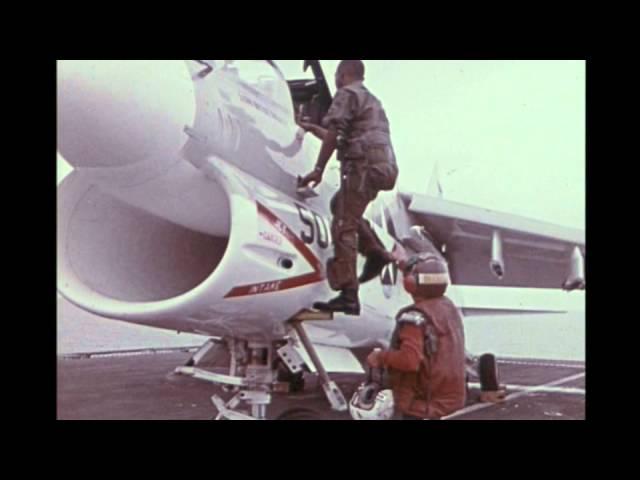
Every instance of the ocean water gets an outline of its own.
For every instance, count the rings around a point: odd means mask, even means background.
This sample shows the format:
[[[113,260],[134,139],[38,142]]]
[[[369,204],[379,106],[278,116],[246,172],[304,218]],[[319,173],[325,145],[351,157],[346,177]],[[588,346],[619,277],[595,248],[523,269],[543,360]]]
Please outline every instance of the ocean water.
[[[169,331],[131,324],[125,322],[115,321],[96,316],[82,310],[61,297],[58,297],[57,308],[57,351],[59,356],[74,353],[82,353],[149,348],[165,348],[202,345],[206,341],[206,337]]]
[[[565,313],[553,314],[542,314],[475,317],[465,319],[466,348],[474,354],[493,353],[502,357],[510,357],[580,361],[585,361],[585,311],[570,311]]]
[[[545,359],[583,361],[585,357],[585,318],[584,311],[573,311],[560,314],[541,314],[471,317],[465,319],[466,346],[469,351],[476,354],[491,352],[499,356]],[[59,296],[58,301],[57,336],[58,355],[65,354],[148,348],[163,348],[193,346],[198,346],[206,342],[206,337],[157,329],[110,320],[95,316],[80,309]]]

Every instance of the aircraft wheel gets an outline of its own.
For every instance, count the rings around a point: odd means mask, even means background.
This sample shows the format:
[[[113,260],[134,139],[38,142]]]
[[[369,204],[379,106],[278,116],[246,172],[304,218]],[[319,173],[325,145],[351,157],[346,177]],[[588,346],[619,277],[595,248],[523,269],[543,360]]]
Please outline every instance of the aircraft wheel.
[[[478,363],[478,373],[482,391],[497,391],[499,388],[499,384],[497,366],[494,354],[485,354],[480,357]]]
[[[300,372],[296,374],[292,374],[287,368],[287,367],[281,364],[278,370],[277,377],[278,381],[287,382],[289,383],[289,393],[299,393],[303,391],[305,386],[304,372]]]
[[[302,373],[292,376],[293,377],[289,380],[290,386],[290,393],[299,393],[303,391],[304,391],[305,383],[304,376]]]
[[[321,418],[320,414],[314,410],[305,408],[292,408],[281,413],[275,420],[320,420]]]

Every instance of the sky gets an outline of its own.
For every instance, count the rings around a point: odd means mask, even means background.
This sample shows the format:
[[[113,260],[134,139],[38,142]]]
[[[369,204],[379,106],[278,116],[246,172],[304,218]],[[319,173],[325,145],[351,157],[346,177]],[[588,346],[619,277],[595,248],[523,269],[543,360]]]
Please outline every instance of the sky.
[[[424,193],[437,163],[445,198],[451,200],[581,229],[585,229],[585,61],[435,61],[365,60],[365,84],[382,102],[390,122],[392,139],[400,170],[399,189]],[[288,79],[309,77],[310,73],[302,74],[300,60],[276,61]],[[324,71],[334,93],[333,78],[338,60],[321,60]],[[70,170],[69,165],[58,155],[58,183]]]

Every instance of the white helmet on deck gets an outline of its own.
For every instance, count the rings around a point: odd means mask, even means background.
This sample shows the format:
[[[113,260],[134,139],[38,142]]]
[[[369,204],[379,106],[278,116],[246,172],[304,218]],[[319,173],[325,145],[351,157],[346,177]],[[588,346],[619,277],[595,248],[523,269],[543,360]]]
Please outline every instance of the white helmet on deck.
[[[354,394],[349,404],[349,409],[351,416],[354,420],[388,420],[392,418],[394,413],[394,403],[392,391],[389,389],[381,390],[377,383],[366,382],[360,385],[358,389]]]

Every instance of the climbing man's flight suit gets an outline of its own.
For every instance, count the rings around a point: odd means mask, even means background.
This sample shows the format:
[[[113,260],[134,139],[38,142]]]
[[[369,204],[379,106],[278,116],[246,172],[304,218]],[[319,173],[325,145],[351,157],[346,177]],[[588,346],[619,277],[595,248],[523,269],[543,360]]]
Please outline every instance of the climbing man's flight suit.
[[[334,257],[327,262],[327,278],[332,289],[357,294],[359,284],[356,269],[357,252],[369,256],[384,249],[372,230],[367,220],[363,219],[363,214],[369,203],[375,199],[380,190],[393,190],[399,172],[390,139],[389,122],[380,101],[366,89],[362,82],[356,82],[340,89],[322,123],[325,128],[334,127],[338,134],[338,160],[341,165],[341,184],[330,205],[333,217],[331,229],[334,246]]]

